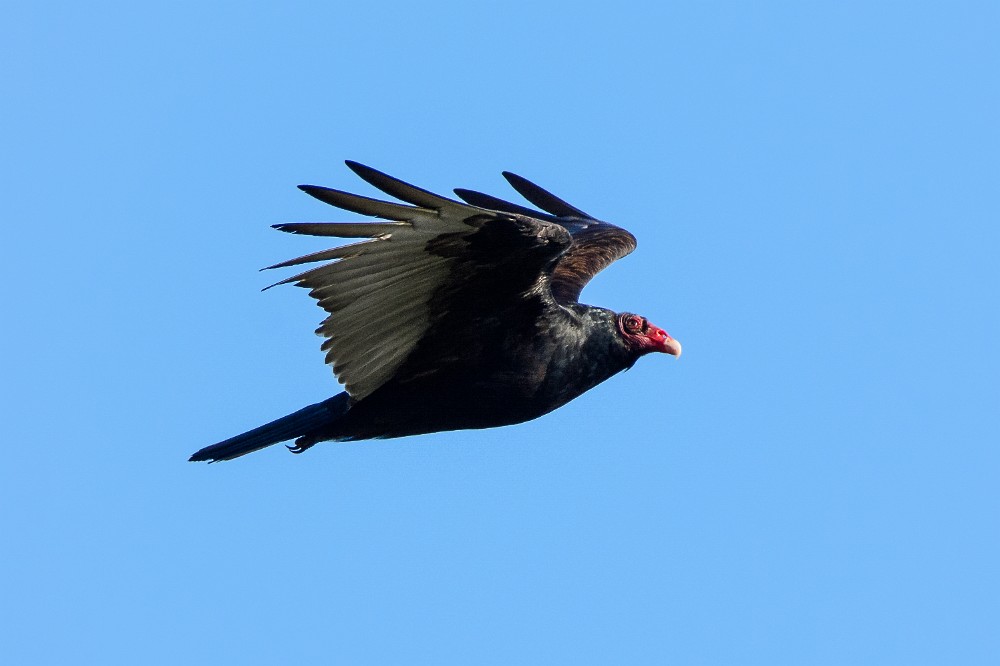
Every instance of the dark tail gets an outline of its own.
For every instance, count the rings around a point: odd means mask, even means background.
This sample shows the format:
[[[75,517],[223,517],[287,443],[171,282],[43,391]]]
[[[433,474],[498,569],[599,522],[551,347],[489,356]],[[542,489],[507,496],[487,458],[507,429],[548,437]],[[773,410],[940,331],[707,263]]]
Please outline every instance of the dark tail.
[[[325,401],[308,406],[291,414],[229,439],[206,447],[193,454],[188,461],[206,461],[211,462],[231,460],[274,444],[297,438],[304,438],[294,447],[288,447],[295,452],[300,452],[310,447],[316,441],[310,437],[306,437],[327,426],[346,413],[349,407],[349,395],[345,392]]]

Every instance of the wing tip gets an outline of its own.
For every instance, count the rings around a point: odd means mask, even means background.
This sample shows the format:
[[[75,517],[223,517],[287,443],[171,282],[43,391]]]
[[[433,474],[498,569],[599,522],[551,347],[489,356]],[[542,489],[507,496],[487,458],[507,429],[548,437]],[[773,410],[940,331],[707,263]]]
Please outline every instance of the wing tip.
[[[360,170],[374,170],[368,166],[354,160],[349,159],[345,159],[344,162],[347,167],[356,173]]]
[[[386,181],[399,183],[409,188],[420,189],[399,179],[374,168],[353,160],[345,160],[345,165],[360,178],[380,190],[397,198],[400,198],[394,193],[383,188],[383,185]]]
[[[576,217],[587,219],[596,220],[596,218],[576,207],[542,187],[524,177],[509,171],[503,171],[502,175],[515,190],[530,202],[545,211],[558,217]]]
[[[322,192],[327,189],[321,186],[306,184],[297,184],[297,189],[315,198],[322,200]]]

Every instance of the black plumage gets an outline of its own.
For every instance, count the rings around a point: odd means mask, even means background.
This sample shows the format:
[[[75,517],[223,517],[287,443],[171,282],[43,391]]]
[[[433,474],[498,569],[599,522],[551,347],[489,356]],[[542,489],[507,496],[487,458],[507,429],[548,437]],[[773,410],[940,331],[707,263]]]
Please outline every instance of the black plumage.
[[[509,425],[544,415],[635,363],[641,355],[656,351],[680,355],[680,344],[640,316],[579,304],[579,293],[595,274],[635,248],[635,238],[623,229],[598,220],[521,177],[504,172],[511,185],[544,213],[470,190],[455,190],[465,203],[436,195],[356,162],[346,164],[371,185],[409,205],[383,201],[318,186],[300,186],[303,191],[333,206],[390,221],[367,223],[292,223],[276,225],[279,230],[307,235],[370,239],[276,264],[273,268],[328,261],[280,282],[305,287],[329,315],[317,331],[326,338],[322,348],[346,392],[248,432],[203,449],[191,456],[192,461],[228,460],[275,443],[294,439],[293,452],[300,452],[323,440],[347,441]]]

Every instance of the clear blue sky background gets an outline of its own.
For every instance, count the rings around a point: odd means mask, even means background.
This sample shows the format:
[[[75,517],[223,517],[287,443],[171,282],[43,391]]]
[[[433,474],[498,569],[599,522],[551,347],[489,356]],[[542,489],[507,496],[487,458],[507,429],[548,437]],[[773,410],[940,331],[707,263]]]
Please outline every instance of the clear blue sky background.
[[[204,663],[993,664],[1000,654],[1000,392],[998,231],[1000,10],[991,2],[427,3],[22,2],[8,5],[0,31],[0,120],[3,462],[0,471],[0,659],[5,663],[199,664]],[[190,452],[336,392],[312,331],[322,314],[300,289],[259,290],[275,278],[256,269],[325,245],[272,231],[273,222],[346,219],[294,189],[303,181],[371,193],[341,163],[356,158],[438,192],[458,185],[509,195],[499,171],[514,170],[639,236],[639,250],[588,287],[587,302],[644,313],[685,343],[684,359],[651,358],[543,420],[512,428],[317,448],[296,457],[277,447],[225,465],[189,465]]]

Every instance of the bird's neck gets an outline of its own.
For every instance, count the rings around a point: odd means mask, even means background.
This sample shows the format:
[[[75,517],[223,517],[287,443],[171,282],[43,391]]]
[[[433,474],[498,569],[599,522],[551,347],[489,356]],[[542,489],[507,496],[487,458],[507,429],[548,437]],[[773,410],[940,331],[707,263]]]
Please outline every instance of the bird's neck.
[[[631,366],[636,362],[638,355],[624,344],[613,324],[613,320],[603,315],[602,311],[595,313],[587,312],[577,320],[577,324],[558,345],[549,363],[547,375],[543,390],[562,405]]]

